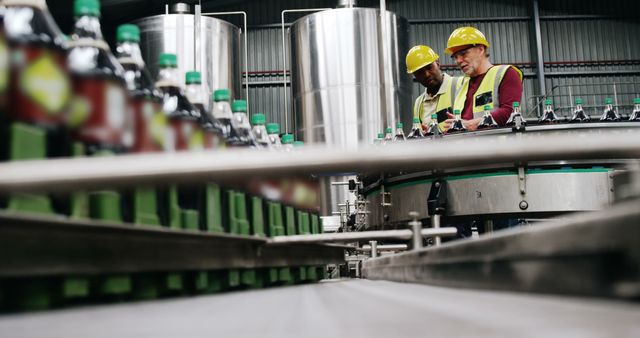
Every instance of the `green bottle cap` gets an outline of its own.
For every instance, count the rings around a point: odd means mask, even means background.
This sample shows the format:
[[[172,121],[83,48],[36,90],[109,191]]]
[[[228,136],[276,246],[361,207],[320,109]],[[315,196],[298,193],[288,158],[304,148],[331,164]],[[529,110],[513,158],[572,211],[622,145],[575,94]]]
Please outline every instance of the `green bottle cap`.
[[[391,127],[387,127],[389,128],[386,128],[385,132],[389,134],[393,132],[393,129]]]
[[[218,102],[219,101],[229,101],[230,97],[230,94],[228,89],[219,89],[214,91],[212,96],[213,96],[214,101]]]
[[[605,98],[604,103],[607,104],[612,104],[613,102],[614,101],[610,98]]]
[[[520,103],[516,101],[512,103],[512,107],[513,107],[515,108],[520,106]]]
[[[201,73],[197,71],[190,71],[185,74],[186,82],[186,84],[200,84],[202,83],[201,78]]]
[[[396,127],[398,129],[402,129],[403,127],[403,123],[401,122],[397,122]]]
[[[552,105],[553,103],[552,99],[546,99],[545,101],[545,105]]]
[[[437,114],[435,113],[431,115],[431,119],[433,120],[437,120]]]
[[[581,105],[583,104],[583,100],[580,98],[576,98],[575,100],[575,104],[577,105]]]
[[[279,134],[280,132],[280,127],[278,123],[268,123],[266,126],[266,127],[268,134]]]
[[[117,27],[117,42],[136,42],[136,43],[140,41],[140,31],[137,25],[129,24],[124,24]]]
[[[293,146],[296,147],[300,147],[304,146],[304,142],[302,141],[295,141],[294,143],[293,141]]]
[[[462,112],[458,109],[455,109],[454,111],[454,115],[460,115],[461,113]]]
[[[281,142],[284,144],[293,144],[294,140],[294,136],[291,134],[284,134],[281,139]]]
[[[484,111],[489,111],[491,110],[491,106],[489,105],[484,105]]]
[[[384,137],[384,133],[378,133],[377,138],[379,139],[383,139]]]
[[[416,117],[414,118],[413,119],[413,123],[415,124],[416,123],[420,123],[420,119]]]
[[[251,124],[256,125],[264,125],[266,122],[266,117],[264,114],[256,113],[257,114],[253,114],[251,118]]]
[[[634,104],[640,104],[640,98],[635,98],[633,101]]]
[[[74,5],[74,14],[76,17],[85,16],[89,16],[100,17],[101,12],[100,9],[100,4],[99,0],[75,0]]]
[[[247,104],[246,100],[234,100],[231,105],[232,111],[233,112],[242,112],[246,113],[247,111]]]
[[[176,54],[165,53],[161,53],[159,57],[159,66],[162,67],[177,67],[177,58]]]

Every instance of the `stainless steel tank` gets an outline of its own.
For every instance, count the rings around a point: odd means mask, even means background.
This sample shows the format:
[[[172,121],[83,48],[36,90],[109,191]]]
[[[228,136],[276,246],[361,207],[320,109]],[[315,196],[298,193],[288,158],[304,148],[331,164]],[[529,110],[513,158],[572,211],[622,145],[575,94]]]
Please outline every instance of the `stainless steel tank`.
[[[298,137],[309,143],[323,143],[348,147],[356,146],[360,142],[370,142],[392,122],[386,119],[387,107],[393,110],[391,114],[405,123],[406,128],[411,127],[412,86],[411,77],[405,73],[404,57],[409,48],[409,26],[407,20],[391,12],[386,13],[387,34],[383,39],[391,51],[387,55],[387,66],[391,68],[391,83],[385,80],[385,70],[381,50],[381,18],[379,9],[369,8],[343,8],[314,13],[298,20],[291,26],[291,64],[294,125]],[[394,94],[389,105],[385,100],[385,90],[392,90]]]
[[[404,57],[409,48],[409,26],[407,20],[391,12],[385,12],[386,33],[383,38],[380,10],[373,8],[340,8],[311,14],[294,22],[290,31],[291,53],[291,66],[294,128],[297,138],[309,143],[324,143],[335,146],[352,148],[363,142],[370,142],[388,126],[392,126],[398,118],[405,123],[405,128],[411,127],[412,89],[411,77],[405,73]],[[337,205],[353,199],[343,186],[331,186],[331,182],[345,180],[352,177],[322,178],[321,214],[325,216],[338,211]],[[382,41],[386,44],[386,53],[383,52]]]
[[[243,97],[241,78],[241,56],[240,29],[234,25],[225,21],[206,16],[200,17],[199,32],[200,38],[197,44],[195,38],[195,15],[189,14],[167,14],[143,18],[133,22],[140,27],[141,35],[141,46],[144,58],[153,76],[157,75],[159,54],[164,52],[178,54],[178,67],[182,73],[192,70],[198,70],[202,72],[202,80],[208,94],[216,89],[227,88],[231,91],[232,97],[237,98]],[[197,61],[195,55],[201,56]]]

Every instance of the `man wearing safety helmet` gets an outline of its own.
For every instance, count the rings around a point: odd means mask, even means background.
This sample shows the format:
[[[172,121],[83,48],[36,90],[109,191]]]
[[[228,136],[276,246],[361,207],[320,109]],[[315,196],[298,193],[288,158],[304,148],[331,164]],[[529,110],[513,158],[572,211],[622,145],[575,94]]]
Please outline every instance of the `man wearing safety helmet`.
[[[424,92],[416,99],[413,108],[413,118],[419,118],[423,125],[428,125],[431,119],[432,113],[437,113],[441,121],[447,119],[447,113],[451,113],[455,96],[455,85],[456,79],[441,71],[439,61],[439,56],[429,47],[425,45],[417,45],[410,49],[406,56],[406,65],[408,74],[412,74],[416,81],[426,88]]]
[[[475,130],[481,120],[485,104],[491,106],[491,114],[500,127],[505,125],[512,111],[512,103],[516,101],[520,102],[522,95],[522,72],[514,66],[508,65],[500,65],[494,66],[489,60],[489,43],[482,32],[473,27],[460,27],[452,32],[448,40],[447,47],[444,52],[451,55],[453,60],[465,75],[457,89],[456,95],[453,106],[454,111],[460,109],[464,125],[469,130]],[[451,124],[451,119],[445,122],[446,128]]]

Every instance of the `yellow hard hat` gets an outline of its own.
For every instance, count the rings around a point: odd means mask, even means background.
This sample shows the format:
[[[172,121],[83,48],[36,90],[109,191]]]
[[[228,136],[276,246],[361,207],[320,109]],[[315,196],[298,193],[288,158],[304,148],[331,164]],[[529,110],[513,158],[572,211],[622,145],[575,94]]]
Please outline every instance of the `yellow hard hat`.
[[[434,62],[439,59],[438,54],[434,52],[431,48],[425,45],[418,45],[413,47],[412,47],[406,56],[406,61],[407,73],[411,74],[424,67]]]
[[[483,45],[489,48],[489,43],[484,35],[481,31],[476,28],[472,27],[461,27],[454,30],[451,34],[448,40],[447,44],[447,48],[445,49],[445,53],[452,54],[456,51],[457,47],[469,45]]]

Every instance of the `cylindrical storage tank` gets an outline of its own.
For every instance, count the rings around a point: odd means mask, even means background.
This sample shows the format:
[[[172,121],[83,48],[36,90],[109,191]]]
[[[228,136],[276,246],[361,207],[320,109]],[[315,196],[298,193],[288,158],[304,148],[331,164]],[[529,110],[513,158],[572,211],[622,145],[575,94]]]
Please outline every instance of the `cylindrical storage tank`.
[[[380,10],[373,8],[341,8],[311,14],[296,21],[291,28],[291,64],[294,128],[298,138],[308,143],[325,143],[333,146],[355,148],[360,143],[371,143],[379,133],[399,119],[404,122],[406,132],[411,126],[412,110],[412,78],[405,72],[404,57],[409,48],[409,25],[407,20],[390,12],[386,12],[386,34],[383,40]],[[339,211],[338,205],[353,199],[344,185],[332,185],[331,182],[346,181],[352,177],[321,178],[321,214],[327,217]]]
[[[229,22],[206,16],[200,17],[199,33],[200,37],[198,44],[195,38],[195,15],[189,14],[167,14],[143,18],[133,22],[140,27],[141,35],[141,47],[144,58],[150,71],[155,78],[158,72],[158,60],[160,53],[176,53],[178,58],[178,67],[183,74],[191,70],[201,70],[203,84],[207,93],[211,93],[214,89],[227,88],[231,91],[232,98],[239,98],[244,97],[241,80],[241,56],[240,29]],[[199,59],[194,58],[199,53]]]
[[[351,148],[361,142],[369,143],[392,122],[386,120],[388,106],[392,115],[404,122],[406,129],[411,127],[412,87],[411,77],[405,72],[404,57],[409,48],[409,26],[407,20],[391,12],[385,14],[387,34],[384,40],[388,49],[386,60],[389,69],[384,67],[382,49],[381,18],[379,8],[343,8],[314,13],[298,20],[291,26],[291,65],[294,125],[298,138],[310,143],[323,143]],[[391,98],[390,105],[386,101],[387,97]],[[386,91],[392,91],[394,95],[388,95]]]

